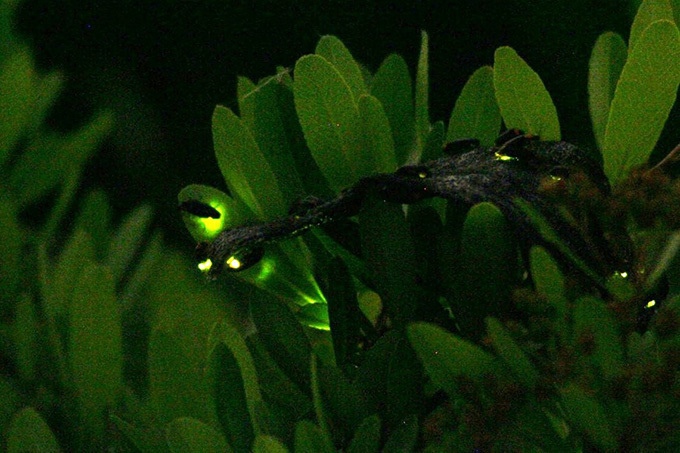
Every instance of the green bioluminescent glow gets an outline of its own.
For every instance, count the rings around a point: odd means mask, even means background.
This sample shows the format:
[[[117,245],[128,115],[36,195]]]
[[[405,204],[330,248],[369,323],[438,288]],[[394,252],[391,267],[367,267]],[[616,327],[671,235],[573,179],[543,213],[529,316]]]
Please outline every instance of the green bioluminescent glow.
[[[241,266],[241,262],[233,256],[226,261],[227,264],[230,268],[235,270],[240,268]]]
[[[216,234],[223,230],[225,221],[225,211],[224,207],[220,204],[216,202],[210,202],[209,205],[215,209],[220,213],[220,217],[217,219],[209,217],[201,218],[199,219],[203,224],[205,228],[206,233],[211,236]]]
[[[646,304],[646,308],[650,308],[656,305],[656,301],[655,300],[651,300]]]
[[[205,272],[209,271],[212,266],[212,261],[209,259],[206,260],[198,264],[198,268],[203,272]]]
[[[517,160],[515,159],[517,158],[513,157],[495,152],[495,158],[498,160],[504,161],[508,161]]]

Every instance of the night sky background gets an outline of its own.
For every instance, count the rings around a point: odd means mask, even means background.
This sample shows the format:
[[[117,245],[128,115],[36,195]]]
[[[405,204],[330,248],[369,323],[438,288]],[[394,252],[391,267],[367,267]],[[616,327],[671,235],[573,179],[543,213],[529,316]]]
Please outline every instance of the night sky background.
[[[538,72],[556,104],[565,140],[592,147],[593,139],[588,113],[586,88],[589,53],[598,35],[612,29],[627,39],[635,7],[626,1],[482,0],[390,2],[374,1],[266,1],[192,0],[176,1],[26,0],[17,13],[18,31],[33,47],[41,70],[59,69],[68,77],[67,86],[50,120],[53,126],[66,131],[84,123],[96,109],[113,109],[117,119],[116,130],[88,167],[83,192],[94,186],[104,187],[119,215],[145,201],[155,207],[157,223],[170,241],[182,247],[193,247],[176,208],[178,190],[191,183],[202,183],[225,189],[213,152],[210,121],[216,103],[235,109],[236,75],[244,75],[254,80],[274,73],[277,65],[292,67],[299,56],[313,52],[320,35],[336,34],[358,60],[374,72],[387,55],[394,52],[403,55],[414,75],[422,29],[430,35],[430,119],[447,121],[456,99],[468,77],[481,65],[493,64],[494,49],[509,44]],[[662,139],[672,143],[677,135]]]

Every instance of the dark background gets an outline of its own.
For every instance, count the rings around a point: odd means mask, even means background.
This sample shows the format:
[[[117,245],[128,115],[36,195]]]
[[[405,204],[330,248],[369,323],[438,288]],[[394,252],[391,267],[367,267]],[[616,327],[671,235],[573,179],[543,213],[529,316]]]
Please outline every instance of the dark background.
[[[430,120],[447,120],[466,79],[480,66],[492,64],[494,49],[509,44],[539,73],[558,108],[563,139],[592,147],[593,140],[588,114],[586,89],[589,52],[599,34],[610,29],[627,38],[635,7],[628,1],[470,0],[433,2],[323,1],[95,1],[26,0],[18,12],[18,30],[34,48],[40,69],[61,69],[68,78],[67,88],[50,120],[55,127],[66,130],[82,124],[98,108],[111,108],[117,116],[117,129],[88,168],[84,187],[103,186],[119,214],[146,200],[156,208],[157,222],[173,242],[192,247],[176,209],[176,194],[189,183],[209,184],[225,190],[212,150],[210,119],[216,103],[235,108],[235,77],[242,74],[254,80],[274,73],[276,65],[292,67],[299,56],[313,52],[320,35],[336,34],[359,61],[374,71],[390,52],[402,54],[414,75],[422,28],[430,35]]]

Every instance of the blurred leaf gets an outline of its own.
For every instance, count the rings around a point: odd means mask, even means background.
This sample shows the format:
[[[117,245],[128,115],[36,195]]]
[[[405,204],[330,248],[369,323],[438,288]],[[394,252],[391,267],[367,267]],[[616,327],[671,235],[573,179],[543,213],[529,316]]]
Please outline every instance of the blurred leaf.
[[[576,300],[573,314],[574,320],[573,340],[576,345],[584,339],[592,337],[595,343],[595,348],[588,356],[592,355],[593,360],[601,370],[605,378],[610,379],[617,377],[623,372],[624,360],[624,350],[617,329],[617,322],[601,299],[585,296]]]
[[[605,172],[612,184],[618,183],[631,168],[646,162],[656,143],[675,100],[680,79],[680,34],[674,24],[668,21],[657,21],[646,28],[635,47],[631,52],[621,74],[610,109],[605,135],[605,142],[603,153]]]
[[[288,209],[285,203],[274,173],[257,144],[251,132],[243,122],[228,108],[221,106],[217,106],[214,111],[212,119],[212,127],[215,152],[219,167],[231,194],[245,203],[260,219],[269,220],[286,215]]]
[[[107,267],[92,262],[84,267],[74,291],[70,312],[68,357],[80,413],[80,420],[89,437],[88,441],[95,445],[102,445],[105,427],[104,412],[114,407],[121,393],[122,387],[122,370],[123,364],[120,313],[116,302],[114,281]]]
[[[161,453],[169,451],[166,440],[162,436],[159,440],[155,435],[150,434],[148,430],[140,429],[124,420],[114,414],[112,414],[110,418],[112,422],[137,449],[142,453]]]
[[[310,366],[311,388],[316,419],[322,435],[326,440],[328,444],[332,444],[332,438],[328,426],[329,414],[327,414],[322,395],[320,381],[318,373],[319,360],[316,353],[311,355]]]
[[[452,334],[435,325],[419,322],[410,325],[407,330],[408,336],[413,347],[424,366],[427,373],[438,388],[442,388],[451,396],[456,394],[454,377],[462,375],[471,378],[479,378],[488,373],[493,373],[497,367],[494,357],[479,347]]]
[[[258,330],[259,335],[266,349],[284,373],[299,386],[302,391],[308,391],[310,387],[309,364],[311,349],[307,338],[301,326],[289,309],[278,301],[273,300],[269,301],[253,300],[250,306],[253,320]]]
[[[60,451],[56,438],[48,426],[38,412],[31,407],[27,407],[16,413],[13,418],[7,433],[7,453],[19,453],[34,452],[47,453]]]
[[[314,158],[333,191],[337,193],[355,183],[361,177],[371,172],[371,158],[361,147],[361,128],[358,109],[349,87],[335,67],[319,55],[307,55],[298,60],[295,67],[295,77],[294,92],[296,109],[305,138]]]
[[[378,415],[371,415],[373,416],[366,417],[361,424],[356,430],[350,444],[347,449],[347,453],[379,453],[380,449],[380,428],[381,424]]]
[[[677,231],[670,235],[662,251],[656,261],[656,265],[649,275],[645,283],[646,288],[651,289],[656,285],[659,280],[677,258],[680,251],[680,231]]]
[[[253,453],[288,453],[288,449],[277,439],[273,437],[269,436],[265,436],[261,435],[256,437],[253,447]]]
[[[31,110],[34,93],[34,86],[35,77],[32,58],[28,50],[23,48],[13,53],[5,60],[0,68],[0,167],[4,164],[25,132],[26,127],[30,121]]]
[[[417,149],[418,155],[413,156],[415,161],[419,161],[430,130],[429,105],[429,41],[427,33],[421,30],[421,45],[417,69],[415,87],[415,120],[417,135]]]
[[[80,208],[73,224],[73,230],[82,230],[88,233],[92,239],[96,252],[98,258],[103,258],[108,244],[108,239],[110,236],[111,208],[106,195],[103,191],[96,189],[87,194],[80,202]]]
[[[414,145],[415,135],[414,111],[412,83],[407,64],[401,56],[392,53],[383,62],[372,79],[371,92],[382,104],[390,125],[394,140],[395,156],[397,166],[404,165],[409,157]]]
[[[189,359],[182,344],[168,333],[157,328],[151,334],[149,342],[149,399],[160,422],[168,422],[180,417],[190,416],[212,424],[215,420],[215,404],[209,394],[205,376],[202,370],[194,365],[194,361]]]
[[[402,326],[412,318],[419,300],[419,294],[416,287],[416,265],[412,239],[400,205],[392,203],[386,203],[374,196],[369,196],[363,201],[359,216],[359,222],[363,255],[373,273],[373,278],[377,287],[377,291],[381,296],[385,311],[395,326]]]
[[[318,426],[311,422],[303,419],[296,424],[295,433],[294,449],[295,453],[307,453],[311,452],[318,453],[335,453],[336,450],[326,437]]]
[[[588,435],[596,446],[607,451],[617,451],[617,442],[602,407],[599,402],[574,383],[571,383],[559,389],[562,403],[572,422]]]
[[[109,250],[106,262],[116,283],[120,281],[142,243],[152,219],[152,210],[150,206],[146,205],[142,205],[127,215],[111,239],[109,246]]]
[[[521,348],[503,326],[498,319],[490,317],[486,319],[487,331],[494,349],[498,355],[512,371],[520,383],[532,391],[539,379],[539,373]]]
[[[436,159],[442,157],[445,137],[445,127],[443,121],[437,121],[431,126],[425,142],[421,157],[421,161],[424,162]]]
[[[130,308],[131,304],[138,300],[143,291],[145,285],[157,271],[157,266],[163,255],[163,244],[160,232],[154,232],[152,236],[142,253],[138,262],[134,268],[123,289],[120,296],[121,304],[121,309],[125,311]]]
[[[174,420],[167,425],[166,430],[166,438],[171,451],[174,453],[230,453],[233,451],[229,446],[221,434],[208,425],[199,420],[187,417],[182,417]]]
[[[655,21],[662,20],[674,21],[672,8],[669,0],[644,0],[641,4],[636,14],[631,27],[628,46],[629,51],[632,51],[639,41],[644,31]]]
[[[588,87],[590,116],[593,126],[593,130],[599,150],[604,148],[605,131],[609,115],[610,105],[615,93],[616,86],[627,57],[627,46],[619,34],[611,32],[607,32],[599,36],[592,51],[589,64]]]
[[[29,133],[34,134],[38,132],[44,126],[45,120],[50,110],[57,100],[57,98],[61,92],[64,84],[64,77],[59,72],[51,72],[37,80],[33,90],[34,94],[33,105],[31,106],[30,125]]]
[[[365,95],[359,98],[358,105],[364,143],[363,146],[372,157],[372,173],[390,173],[395,171],[397,167],[395,156],[395,149],[389,121],[380,102],[375,96]]]
[[[341,41],[336,36],[326,35],[321,37],[315,49],[315,53],[322,57],[334,66],[343,78],[351,90],[356,102],[361,95],[367,94],[367,89],[359,66],[354,59],[351,54]]]
[[[224,229],[245,224],[248,220],[252,220],[254,216],[244,204],[240,203],[223,192],[208,186],[200,185],[189,185],[180,191],[178,198],[180,204],[188,201],[193,200],[209,205],[215,209],[221,214],[217,220],[211,217],[203,218],[196,216],[182,210],[182,217],[187,228],[196,242],[211,241]]]
[[[359,316],[361,316],[356,292],[352,278],[347,267],[340,257],[335,257],[329,262],[327,275],[328,281],[326,295],[331,333],[336,362],[340,368],[348,364],[356,351],[356,345],[359,338]]]
[[[501,47],[496,50],[494,57],[494,85],[499,108],[505,124],[508,129],[517,128],[527,133],[538,135],[543,140],[560,140],[560,127],[555,106],[541,79],[511,47]]]
[[[254,94],[258,88],[248,77],[238,76],[237,79],[237,99],[239,110],[239,115],[244,124],[251,130],[253,130],[255,115],[255,109]]]
[[[17,217],[18,215],[15,204],[9,199],[1,196],[0,201],[0,234],[0,276],[0,303],[0,307],[4,307],[0,311],[3,316],[8,315],[11,310],[12,304],[16,294],[21,275],[21,262],[23,242],[23,235]]]
[[[556,262],[548,252],[543,247],[535,246],[530,249],[530,264],[531,276],[537,292],[545,297],[555,311],[555,332],[564,340],[566,333],[566,320],[568,301],[566,297],[565,280]]]
[[[411,415],[391,433],[383,449],[383,453],[406,453],[414,451],[418,437],[418,429],[419,427],[417,415]]]
[[[446,139],[446,143],[461,139],[472,138],[479,139],[481,146],[492,146],[498,136],[501,125],[501,117],[495,94],[493,82],[494,75],[493,68],[489,66],[484,66],[475,71],[468,80],[456,102],[450,117]]]
[[[23,293],[18,299],[16,303],[16,313],[14,325],[14,356],[18,375],[23,382],[33,382],[36,377],[36,372],[37,360],[39,360],[38,337],[37,335],[39,330],[37,313],[33,298],[29,293]]]

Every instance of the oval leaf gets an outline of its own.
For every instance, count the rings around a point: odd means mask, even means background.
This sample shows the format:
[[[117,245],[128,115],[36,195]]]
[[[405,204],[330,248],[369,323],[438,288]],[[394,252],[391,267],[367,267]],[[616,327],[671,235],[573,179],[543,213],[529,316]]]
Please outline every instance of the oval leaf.
[[[622,342],[618,332],[616,320],[607,308],[602,300],[592,297],[582,297],[576,301],[573,315],[574,319],[574,336],[573,340],[575,344],[586,338],[593,338],[595,345],[594,349],[588,355],[592,357],[595,363],[601,370],[605,378],[612,379],[621,374],[623,370],[624,350]]]
[[[616,439],[610,427],[604,411],[600,403],[577,385],[572,383],[560,389],[560,394],[562,403],[568,414],[571,421],[588,435],[596,445],[606,451],[616,451]]]
[[[464,86],[462,91],[456,102],[450,117],[446,138],[447,143],[460,139],[471,138],[479,139],[481,146],[492,146],[498,136],[501,125],[501,117],[495,94],[493,82],[493,68],[489,66],[484,66],[475,71]]]
[[[673,10],[668,0],[646,0],[641,3],[635,17],[630,32],[628,49],[632,51],[645,30],[654,22],[661,20],[667,20],[673,22]]]
[[[501,47],[495,51],[494,60],[494,85],[499,108],[507,128],[519,128],[525,132],[537,135],[543,140],[560,140],[560,127],[556,109],[549,94],[540,78],[511,47]]]
[[[375,414],[364,419],[360,426],[357,429],[347,450],[347,453],[378,453],[380,450],[380,426],[381,428],[380,418]]]
[[[643,33],[634,49],[630,53],[622,72],[611,105],[605,135],[605,143],[603,151],[604,169],[612,184],[621,180],[631,167],[645,163],[653,150],[675,100],[680,79],[680,34],[674,23],[667,21],[657,21],[650,25]]]
[[[367,89],[359,66],[343,43],[336,36],[326,35],[321,38],[316,46],[315,53],[331,63],[338,71],[352,91],[355,101],[362,95],[367,94]]]
[[[520,347],[506,330],[498,319],[494,318],[486,318],[487,331],[492,343],[493,348],[515,375],[522,384],[532,390],[537,383],[539,376],[538,372]]]
[[[174,420],[167,425],[166,430],[166,438],[171,451],[175,453],[232,453],[231,449],[221,434],[214,429],[199,420],[187,417],[183,417]]]
[[[372,157],[372,172],[377,173],[390,173],[395,171],[397,166],[395,158],[395,149],[389,121],[379,100],[375,97],[368,95],[359,97],[359,110],[360,120],[364,142],[363,146]]]
[[[277,439],[273,437],[261,435],[256,437],[253,447],[253,453],[288,453],[288,449]]]
[[[421,46],[417,69],[415,87],[415,120],[417,135],[417,149],[418,155],[412,157],[414,161],[418,161],[430,130],[429,107],[429,40],[428,35],[425,31],[421,31]]]
[[[13,417],[8,429],[7,436],[7,453],[23,453],[27,452],[56,453],[60,451],[56,438],[47,424],[36,410],[31,407],[28,407],[16,413]]]

